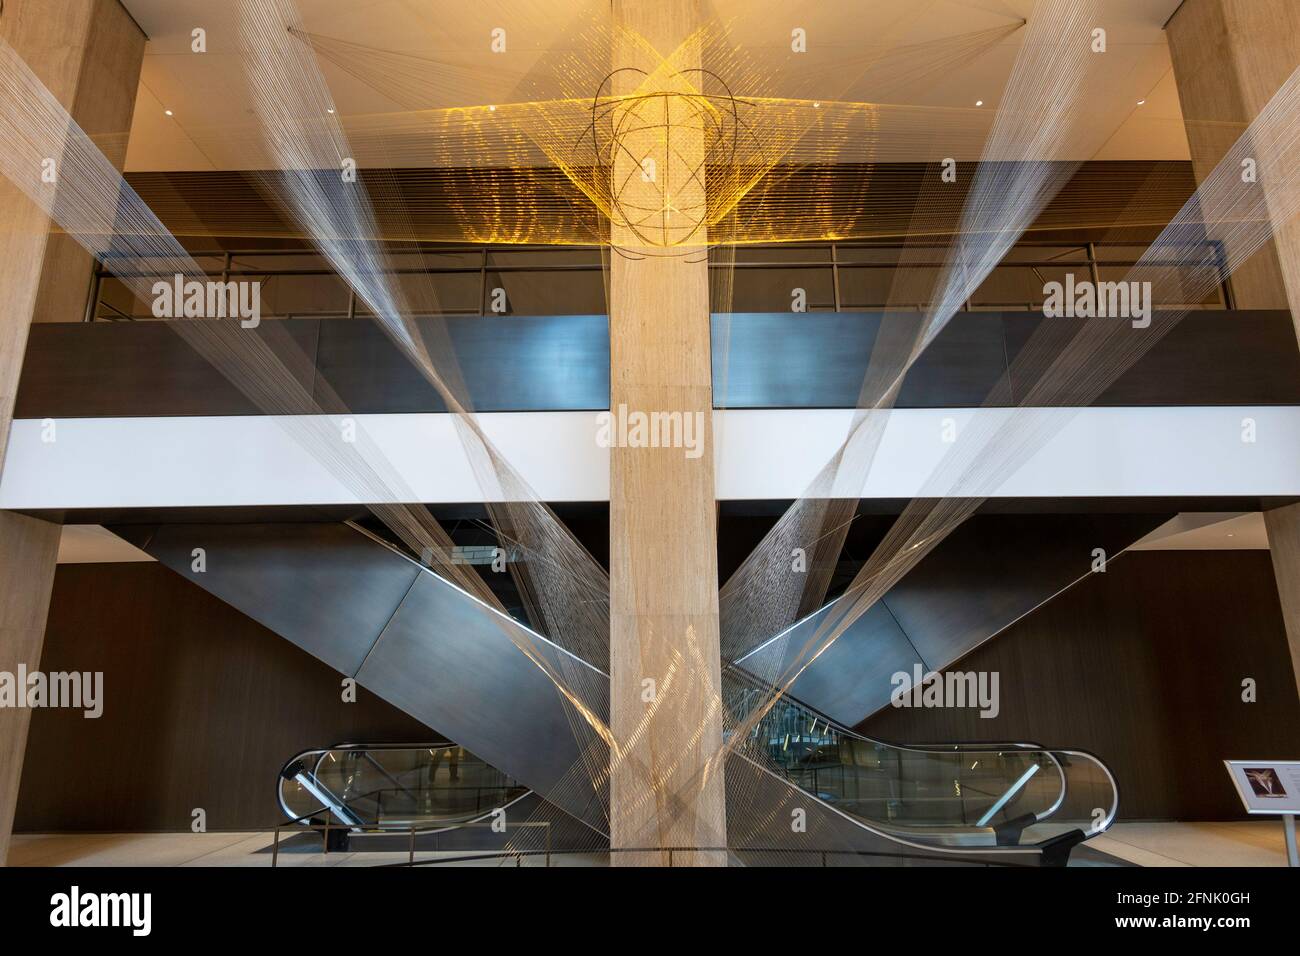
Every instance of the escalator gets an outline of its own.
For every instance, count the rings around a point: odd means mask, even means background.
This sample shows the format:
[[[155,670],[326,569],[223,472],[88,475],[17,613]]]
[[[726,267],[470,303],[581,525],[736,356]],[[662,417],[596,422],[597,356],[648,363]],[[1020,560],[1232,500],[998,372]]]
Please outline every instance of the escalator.
[[[1098,758],[1082,751],[1049,749],[1028,742],[996,742],[954,745],[897,745],[870,739],[840,725],[788,695],[779,695],[770,707],[771,693],[734,667],[727,671],[723,681],[729,709],[738,719],[757,711],[761,716],[736,751],[751,764],[809,794],[832,811],[880,835],[920,850],[1014,857],[1041,863],[1065,863],[1071,848],[1110,827],[1118,808],[1118,790],[1112,774]]]
[[[279,776],[278,801],[288,820],[312,820],[326,810],[344,827],[364,831],[431,831],[476,821],[498,809],[508,807],[531,791],[452,742],[441,741],[421,744],[344,744],[298,753],[286,763]]]
[[[456,743],[602,836],[608,830],[606,809],[587,776],[569,772],[584,760],[583,747],[575,736],[573,707],[557,690],[547,671],[608,686],[604,673],[511,618],[488,607],[379,538],[352,524],[285,523],[129,526],[111,529],[179,574]],[[483,707],[483,701],[500,701],[503,706]]]
[[[939,672],[1093,573],[1098,551],[1113,560],[1133,544],[1173,516],[1170,512],[1084,513],[1073,514],[977,515],[967,519],[812,661],[808,661],[807,645],[832,609],[830,603],[775,636],[754,636],[748,648],[741,643],[732,661],[751,674],[772,675],[800,672],[789,689],[792,695],[846,727],[855,727],[889,704],[893,673]]]
[[[304,752],[288,763],[281,780],[283,807],[289,820],[328,810],[350,829],[466,830],[483,806],[511,798],[559,808],[585,832],[584,846],[608,839],[608,809],[589,775],[573,771],[602,757],[578,739],[572,703],[557,691],[546,670],[583,675],[609,688],[604,668],[578,659],[511,618],[501,615],[357,525],[301,524],[268,525],[171,525],[115,529],[159,561],[472,752],[476,794],[440,786],[450,773],[449,743],[414,747],[338,747]],[[1059,862],[1073,845],[1102,830],[1113,820],[1117,800],[1113,779],[1095,757],[1022,744],[945,747],[898,747],[864,739],[814,708],[786,695],[768,708],[726,760],[728,843],[748,863],[789,863],[803,845],[868,861]],[[726,702],[739,725],[764,694],[763,687],[734,665],[726,669]],[[806,824],[792,844],[791,813],[805,814]],[[607,721],[608,698],[590,705],[595,717]],[[202,547],[202,566],[192,556]]]
[[[538,799],[527,788],[456,744],[446,741],[411,744],[342,744],[304,751],[287,760],[277,779],[277,801],[287,821],[308,827],[330,851],[374,851],[420,849],[498,850],[506,843],[507,822],[516,827],[534,812]]]

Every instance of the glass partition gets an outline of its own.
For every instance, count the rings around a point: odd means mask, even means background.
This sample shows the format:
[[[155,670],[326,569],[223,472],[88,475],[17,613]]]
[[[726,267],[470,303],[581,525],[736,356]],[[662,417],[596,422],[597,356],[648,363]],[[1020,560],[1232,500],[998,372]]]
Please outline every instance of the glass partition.
[[[749,728],[737,751],[855,819],[892,836],[927,846],[1003,847],[1032,845],[1074,831],[1089,835],[1110,826],[1117,808],[1117,791],[1109,771],[1093,756],[1075,751],[1056,751],[1021,742],[904,746],[873,740],[843,727],[784,694],[768,705],[772,693],[745,679],[734,667],[724,680],[730,710],[738,727]]]
[[[478,818],[523,796],[528,789],[460,747],[446,742],[425,744],[347,745],[301,753],[289,761],[279,775],[279,804],[290,819],[307,819],[330,812],[331,820],[362,829],[425,830],[451,826]]]

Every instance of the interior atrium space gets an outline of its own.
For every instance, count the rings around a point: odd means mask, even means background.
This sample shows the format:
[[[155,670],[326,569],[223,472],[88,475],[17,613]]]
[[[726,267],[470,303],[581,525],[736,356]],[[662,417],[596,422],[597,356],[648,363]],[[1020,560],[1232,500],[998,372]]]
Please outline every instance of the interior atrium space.
[[[951,903],[942,933],[1016,909],[1083,931],[1254,929],[1289,925],[1300,801],[1300,2],[1283,0],[0,0],[0,900],[14,929],[180,939],[220,911],[215,936],[372,905],[418,936],[428,893],[459,917],[511,890],[466,883],[466,870],[532,869],[572,900],[648,901],[686,890],[642,883],[650,869],[708,871],[706,897],[753,909],[757,869],[838,870],[794,892],[851,895],[911,926]]]

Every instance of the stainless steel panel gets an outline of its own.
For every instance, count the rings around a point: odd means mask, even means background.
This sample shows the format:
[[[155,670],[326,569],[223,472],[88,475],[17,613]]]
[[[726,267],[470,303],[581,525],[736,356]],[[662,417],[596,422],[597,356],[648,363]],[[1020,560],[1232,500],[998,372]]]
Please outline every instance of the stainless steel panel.
[[[888,703],[891,689],[890,676],[897,671],[911,672],[913,665],[922,661],[885,606],[878,602],[857,620],[801,673],[789,690],[790,695],[845,726],[853,726],[870,713]],[[742,659],[737,666],[765,680],[772,680],[789,671],[828,613],[828,605]]]
[[[927,665],[933,669],[941,669],[1092,572],[1093,550],[1100,547],[1112,558],[1173,515],[1163,512],[1154,514],[996,515],[977,515],[964,522],[885,595],[884,602]]]
[[[976,515],[962,524],[802,672],[790,689],[791,696],[850,728],[889,704],[894,672],[911,673],[917,663],[926,671],[941,670],[1091,572],[1092,549],[1101,547],[1112,557],[1172,516],[1164,512],[1121,514]],[[738,662],[743,669],[765,679],[786,672],[827,614],[829,604]]]
[[[353,676],[416,577],[419,567],[344,525],[307,523],[247,525],[163,525],[152,537],[145,549],[162,563],[342,673]],[[207,570],[195,572],[193,550],[203,548]]]
[[[895,323],[895,331],[905,338],[920,331],[920,313],[851,313],[754,313],[713,316],[713,373],[716,407],[745,408],[799,407],[857,408],[873,347],[883,323]],[[959,407],[980,405],[1007,372],[1002,322],[999,314],[957,315],[946,325],[909,370],[896,403],[897,407]]]
[[[438,372],[448,376],[458,373],[466,388],[471,407],[479,412],[607,409],[609,402],[609,339],[607,318],[603,315],[461,317],[418,320]],[[360,413],[443,412],[447,408],[434,388],[373,320],[321,320],[317,370],[350,410]]]
[[[605,814],[585,770],[571,772],[594,741],[547,673],[548,669],[569,685],[580,684],[584,701],[606,722],[608,713],[608,677],[511,619],[487,607],[432,573],[423,570],[361,668],[358,681],[404,711],[436,728],[490,764],[506,772],[556,806],[606,832]],[[569,719],[573,718],[583,739],[581,747]],[[597,761],[608,762],[607,753],[597,747]]]

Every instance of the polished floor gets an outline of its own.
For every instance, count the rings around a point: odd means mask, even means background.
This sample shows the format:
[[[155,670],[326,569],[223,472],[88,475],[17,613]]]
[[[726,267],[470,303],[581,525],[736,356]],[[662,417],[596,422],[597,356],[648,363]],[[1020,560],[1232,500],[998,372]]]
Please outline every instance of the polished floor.
[[[1140,866],[1198,867],[1203,866],[1249,867],[1286,866],[1286,852],[1281,819],[1243,822],[1176,823],[1162,822],[1117,824],[1105,834],[1089,841],[1088,845],[1102,852]]]
[[[8,866],[197,866],[268,867],[272,865],[272,838],[263,832],[197,833],[14,835],[8,857]],[[407,862],[406,853],[378,852],[319,852],[315,847],[305,848],[301,837],[283,837],[276,865],[284,867],[319,866],[372,866]],[[416,861],[456,858],[458,865],[500,866],[504,862],[498,858],[484,859],[480,865],[464,859],[473,852],[415,852]],[[591,865],[593,860],[576,855],[552,858],[552,865]],[[523,859],[522,865],[544,865],[544,858]]]
[[[271,866],[270,839],[266,833],[159,833],[151,834],[26,834],[14,836],[8,859],[9,866]],[[1281,823],[1272,820],[1222,823],[1121,823],[1088,844],[1092,849],[1138,866],[1239,866],[1250,867],[1287,865]],[[371,866],[405,861],[405,854],[362,852],[336,852],[325,854],[306,848],[298,840],[285,842],[277,860],[279,866]],[[552,865],[600,865],[599,856],[553,856]],[[417,861],[454,857],[463,861],[465,852],[416,852]],[[480,865],[465,861],[458,865],[502,866],[501,859],[486,859]],[[522,865],[544,865],[543,858],[523,859]]]

